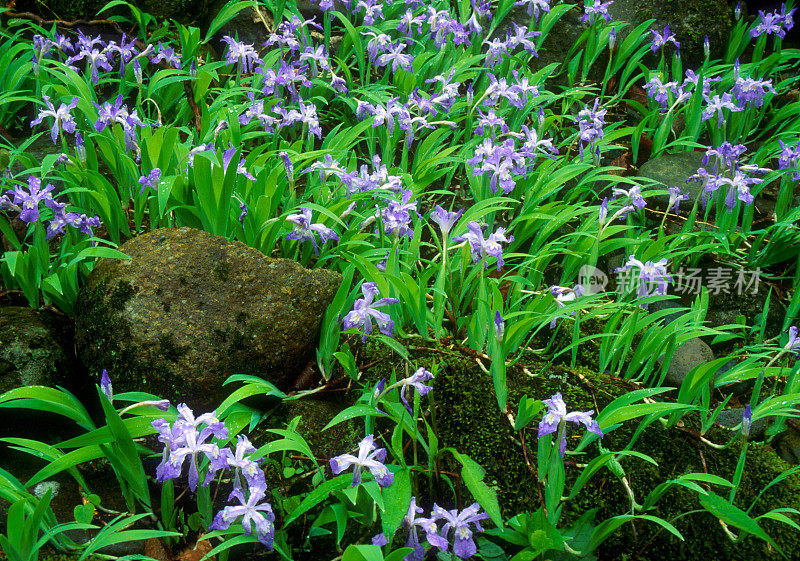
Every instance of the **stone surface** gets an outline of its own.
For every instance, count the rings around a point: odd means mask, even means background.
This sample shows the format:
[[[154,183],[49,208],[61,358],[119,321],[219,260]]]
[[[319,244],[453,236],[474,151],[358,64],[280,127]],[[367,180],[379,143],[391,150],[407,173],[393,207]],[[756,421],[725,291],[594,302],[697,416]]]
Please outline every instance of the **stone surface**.
[[[710,347],[699,338],[692,338],[676,348],[668,368],[664,385],[680,388],[681,384],[690,371],[697,366],[708,362],[714,359],[714,354]]]
[[[49,310],[35,310],[25,307],[8,306],[0,308],[0,394],[13,388],[21,386],[62,384],[69,379],[77,360],[71,350],[71,323],[66,317]]]
[[[681,203],[681,211],[684,215],[688,213],[695,201],[699,199],[703,192],[702,183],[695,181],[686,182],[688,178],[697,173],[698,168],[703,167],[702,160],[704,153],[691,151],[672,154],[665,154],[649,160],[642,165],[639,170],[639,176],[654,180],[663,185],[664,190],[675,186],[680,187],[681,192],[690,194],[690,198]],[[665,211],[669,198],[669,193],[659,195],[647,197],[648,202],[652,202],[654,207]],[[713,206],[710,210],[711,215],[715,212]]]
[[[110,370],[117,391],[144,390],[169,399],[211,405],[227,392],[221,385],[232,374],[260,375],[284,390],[311,356],[318,336],[322,315],[342,280],[340,274],[322,269],[307,270],[290,260],[268,258],[254,248],[191,228],[169,229],[159,229],[126,242],[119,249],[130,256],[130,260],[101,260],[91,274],[76,301],[76,344],[82,360],[93,371]]]
[[[733,429],[740,425],[742,421],[744,410],[742,406],[721,411],[716,420],[717,423],[725,427]],[[749,436],[749,440],[763,440],[769,423],[774,417],[769,418],[764,417],[752,421]]]
[[[705,36],[709,37],[712,58],[720,58],[724,53],[727,43],[728,35],[733,23],[733,9],[727,0],[615,0],[608,9],[614,20],[630,22],[632,24],[620,32],[619,41],[623,40],[627,33],[641,23],[652,18],[656,20],[650,27],[660,32],[669,24],[670,30],[677,38],[681,45],[680,52],[684,68],[696,68],[704,61],[703,44]],[[671,42],[667,48],[668,61],[671,59],[674,49]],[[657,63],[657,54],[649,55],[653,64],[647,64],[650,69]],[[648,45],[652,35],[648,32]],[[645,63],[649,62],[646,57]]]
[[[127,7],[117,6],[98,15],[99,10],[108,4],[107,0],[26,0],[17,2],[17,11],[33,11],[47,20],[57,19],[69,21],[82,20],[95,20],[114,15],[120,15],[130,18],[132,14]],[[145,12],[153,15],[160,19],[175,19],[183,23],[188,23],[203,18],[207,11],[209,0],[130,0],[130,3]]]

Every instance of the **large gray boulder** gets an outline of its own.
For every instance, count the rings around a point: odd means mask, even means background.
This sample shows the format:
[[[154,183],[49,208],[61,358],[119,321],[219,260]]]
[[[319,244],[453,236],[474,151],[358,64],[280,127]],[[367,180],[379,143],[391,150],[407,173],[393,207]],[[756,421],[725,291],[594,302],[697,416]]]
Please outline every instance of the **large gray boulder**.
[[[695,174],[699,168],[704,167],[702,161],[705,152],[688,151],[672,154],[666,154],[650,159],[639,168],[639,176],[656,181],[658,187],[666,190],[671,187],[679,187],[682,193],[689,193],[689,199],[682,202],[680,208],[683,215],[687,215],[695,201],[700,201],[700,216],[702,216],[702,202],[701,198],[704,190],[702,183],[698,181],[686,181]],[[666,193],[647,198],[653,201],[655,207],[661,210],[666,210],[670,195]],[[710,214],[714,214],[714,206],[710,205]]]
[[[108,368],[116,391],[142,390],[173,400],[209,407],[230,391],[222,388],[223,381],[232,374],[259,375],[285,390],[313,354],[323,314],[341,282],[340,274],[323,269],[309,270],[290,260],[268,258],[252,247],[191,228],[169,229],[164,227],[125,242],[119,249],[130,256],[131,260],[105,259],[98,263],[79,294],[76,304],[76,348],[87,367],[97,372]]]

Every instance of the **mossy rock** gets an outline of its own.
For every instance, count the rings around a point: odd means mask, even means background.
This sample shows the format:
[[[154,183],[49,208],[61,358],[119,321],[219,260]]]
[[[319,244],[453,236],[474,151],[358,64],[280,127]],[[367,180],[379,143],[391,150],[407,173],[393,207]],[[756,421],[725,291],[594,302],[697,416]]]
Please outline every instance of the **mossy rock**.
[[[684,68],[698,68],[704,59],[703,43],[706,35],[709,37],[712,58],[720,58],[724,52],[729,32],[733,24],[733,10],[728,0],[615,0],[609,9],[614,19],[631,22],[631,26],[627,27],[620,36],[619,40],[638,24],[649,19],[657,20],[651,27],[661,32],[668,23],[672,32],[681,44],[680,53]],[[669,61],[675,48],[670,42],[666,52]],[[680,82],[683,77],[672,77]],[[654,55],[651,62],[657,61]]]
[[[76,300],[76,344],[80,357],[92,373],[107,369],[119,391],[145,391],[175,401],[185,401],[191,405],[212,408],[230,391],[222,385],[231,374],[259,375],[286,391],[313,354],[323,315],[341,282],[341,274],[323,269],[309,270],[290,260],[269,258],[244,244],[190,228],[161,228],[137,237],[119,247],[131,260],[103,259],[96,265]]]
[[[56,19],[68,21],[84,20],[88,21],[115,15],[131,16],[130,10],[122,6],[118,6],[98,17],[98,12],[107,4],[108,0],[46,0],[33,2],[29,0],[24,0],[17,3],[17,10],[26,11],[30,10],[48,20]],[[160,20],[175,19],[183,23],[190,23],[206,12],[208,5],[208,0],[129,0],[131,4]]]
[[[469,352],[434,344],[429,351],[414,351],[414,364],[437,371],[433,391],[426,397],[434,411],[428,420],[435,428],[440,449],[451,446],[480,463],[486,470],[485,482],[496,486],[503,516],[507,517],[522,511],[534,511],[541,506],[535,475],[528,466],[517,435],[507,417],[499,412],[490,375],[481,370]],[[780,555],[764,542],[750,536],[735,544],[728,539],[717,519],[702,509],[696,492],[678,486],[670,490],[649,513],[671,521],[686,539],[684,543],[654,524],[642,521],[620,527],[596,554],[602,559],[781,559]],[[697,415],[686,415],[682,420],[683,427],[667,429],[657,421],[646,427],[629,448],[652,457],[658,467],[638,458],[620,460],[637,501],[642,503],[653,487],[683,474],[707,472],[731,480],[739,455],[736,445],[724,450],[712,449],[693,435],[699,432]],[[529,361],[508,370],[509,410],[516,413],[522,395],[539,400],[561,392],[569,410],[600,410],[635,387],[630,382],[597,374],[585,368],[572,368]],[[624,486],[608,469],[596,473],[573,500],[566,502],[559,527],[568,527],[589,509],[598,508],[596,522],[630,512],[630,502]],[[734,503],[744,511],[776,476],[791,468],[765,444],[751,444],[745,472]],[[764,492],[751,513],[756,516],[778,507],[800,508],[800,477],[794,475]],[[759,523],[788,555],[800,550],[800,533],[780,523],[766,520]],[[370,369],[365,383],[372,384],[396,367],[390,352],[368,344],[366,362],[380,361]],[[626,422],[604,435],[602,447],[614,451],[627,449],[639,425],[639,419]],[[567,494],[582,470],[574,463],[588,464],[599,452],[596,440],[579,455],[567,455]],[[535,420],[523,433],[528,461],[536,465],[537,428]],[[705,435],[709,441],[725,444],[732,436],[729,430],[715,427]],[[567,431],[568,449],[574,449],[585,432],[570,424]],[[440,468],[459,473],[460,466],[444,456]],[[423,497],[421,502],[453,501],[445,492],[443,496]],[[727,498],[728,489],[719,487],[711,490]],[[459,491],[468,503],[470,494],[463,486]],[[700,512],[678,517],[695,510]]]

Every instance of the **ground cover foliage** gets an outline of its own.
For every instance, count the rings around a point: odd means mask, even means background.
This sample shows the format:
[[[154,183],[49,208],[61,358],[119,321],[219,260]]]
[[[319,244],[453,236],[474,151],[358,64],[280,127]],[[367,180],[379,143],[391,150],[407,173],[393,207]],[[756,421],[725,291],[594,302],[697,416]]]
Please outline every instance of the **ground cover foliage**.
[[[114,0],[110,37],[4,14],[0,40],[0,130],[3,134],[0,273],[4,289],[33,307],[52,306],[72,316],[79,291],[99,258],[127,259],[117,248],[124,240],[157,228],[193,227],[302,264],[341,272],[343,281],[324,317],[315,362],[297,391],[254,376],[235,375],[226,382],[233,393],[209,412],[139,391],[114,392],[114,372],[97,372],[97,392],[79,398],[65,388],[19,387],[0,395],[2,407],[46,411],[67,419],[78,435],[60,443],[8,436],[3,443],[44,461],[27,477],[0,469],[0,495],[10,505],[0,546],[8,559],[35,559],[46,546],[85,559],[114,544],[145,541],[173,551],[201,544],[205,557],[362,560],[659,558],[663,555],[792,558],[800,535],[796,470],[776,457],[769,446],[792,429],[800,396],[798,314],[800,106],[797,97],[798,50],[781,45],[794,20],[792,4],[747,20],[738,13],[721,57],[684,69],[674,33],[612,19],[606,3],[571,4],[533,0],[489,2],[321,2],[314,18],[290,1],[260,2],[265,43],[252,45],[224,33],[230,20],[259,3],[230,1],[205,28],[157,21],[133,6]],[[667,186],[638,176],[635,169],[649,158],[694,151],[703,159],[686,183]],[[723,282],[746,303],[757,290],[768,295],[733,323],[708,325],[709,297]],[[563,18],[578,13],[585,30],[558,63],[537,65],[537,55]],[[674,385],[668,377],[675,352],[701,337],[717,349],[717,359],[698,362]],[[76,481],[84,497],[67,519],[54,513],[49,479],[61,473]],[[726,264],[739,275],[701,279],[686,308],[667,307],[695,270],[715,270]],[[96,493],[86,467],[99,465],[113,475],[121,503],[110,509]],[[719,429],[714,420],[741,405],[733,430]],[[41,136],[57,149],[35,158],[28,149]],[[327,393],[342,396],[337,406],[307,400]],[[766,419],[767,427],[754,442],[750,428]],[[142,551],[113,557],[147,558]]]

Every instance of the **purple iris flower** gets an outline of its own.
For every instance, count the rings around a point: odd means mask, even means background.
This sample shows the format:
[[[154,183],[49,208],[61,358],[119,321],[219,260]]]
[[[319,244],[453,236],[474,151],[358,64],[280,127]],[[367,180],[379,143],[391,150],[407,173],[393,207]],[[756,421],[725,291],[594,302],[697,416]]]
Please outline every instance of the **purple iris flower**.
[[[752,421],[752,410],[749,403],[744,407],[743,417],[741,425],[741,433],[745,438],[749,437]]]
[[[787,343],[784,347],[784,350],[792,352],[800,359],[800,338],[798,335],[798,327],[794,326],[790,326],[789,331],[789,338]]]
[[[373,436],[368,434],[360,443],[357,457],[350,454],[345,454],[331,458],[330,465],[333,473],[337,475],[351,466],[354,466],[352,486],[356,486],[362,482],[361,468],[366,468],[371,472],[375,480],[381,487],[387,487],[392,484],[394,477],[393,473],[389,471],[383,462],[386,456],[386,451],[384,448],[376,449]]]
[[[255,50],[252,44],[246,44],[238,41],[227,35],[222,37],[221,41],[227,43],[229,48],[226,57],[226,64],[231,65],[238,61],[242,73],[251,73],[256,63],[261,63],[262,61]]]
[[[41,123],[45,117],[54,117],[54,122],[51,131],[51,138],[54,144],[57,142],[57,137],[62,130],[72,134],[76,131],[76,122],[69,112],[77,106],[79,99],[76,95],[69,105],[62,103],[58,109],[56,110],[48,95],[44,94],[42,97],[48,108],[40,111],[36,119],[29,123],[31,127]]]
[[[660,104],[662,113],[663,112],[667,111],[669,105],[668,101],[670,92],[677,97],[678,95],[678,83],[674,81],[663,83],[657,75],[654,75],[645,86],[648,96],[654,98],[654,100]]]
[[[101,380],[101,384],[100,384],[102,392],[107,398],[111,403],[113,400],[113,391],[111,382],[108,373],[105,368],[102,372]]]
[[[648,261],[643,263],[631,254],[626,264],[622,267],[615,269],[614,273],[621,272],[627,272],[634,268],[639,270],[637,298],[644,298],[654,294],[667,295],[668,283],[672,281],[671,277],[668,273],[666,268],[668,261],[667,259],[662,259],[656,262]],[[649,286],[653,281],[658,285],[651,294]]]
[[[343,321],[343,328],[348,329],[360,326],[364,328],[362,342],[366,340],[373,328],[372,321],[373,317],[378,324],[379,329],[382,333],[390,337],[393,336],[393,328],[394,324],[389,315],[376,309],[382,306],[399,303],[399,299],[395,298],[385,297],[373,302],[373,299],[379,294],[376,282],[364,282],[361,287],[364,297],[356,300],[353,309],[345,317]]]
[[[703,96],[708,106],[703,110],[701,121],[703,122],[710,118],[716,113],[718,116],[718,122],[717,127],[721,129],[725,121],[722,109],[728,109],[733,112],[741,111],[743,108],[736,105],[732,100],[732,94],[726,92],[720,97],[719,95],[715,95],[711,99],[707,94]]]
[[[385,234],[394,236],[398,238],[405,235],[413,239],[413,230],[411,227],[411,211],[416,212],[417,202],[410,203],[409,201],[412,195],[412,190],[404,190],[402,194],[402,202],[392,200],[388,203],[386,208],[380,213],[383,221]]]
[[[254,453],[256,449],[245,435],[238,435],[236,448],[233,453],[227,456],[228,467],[234,470],[234,490],[243,490],[240,475],[243,475],[248,484],[248,489],[262,488],[266,489],[266,484],[264,471],[259,467],[257,462],[244,455]],[[234,495],[231,494],[228,500]]]
[[[65,203],[60,203],[51,198],[45,199],[45,205],[53,211],[53,216],[48,225],[46,231],[46,240],[50,239],[57,234],[65,234],[64,228],[69,225],[79,230],[88,236],[93,236],[92,227],[100,227],[101,223],[98,216],[92,217],[74,212],[64,213]]]
[[[612,189],[612,200],[616,199],[619,196],[624,196],[627,200],[627,205],[623,208],[630,209],[630,211],[641,210],[646,206],[646,202],[643,197],[641,191],[641,186],[635,185],[628,190],[621,189],[616,187]],[[627,212],[623,211],[620,216],[620,219],[624,219],[627,215]]]
[[[143,194],[146,188],[151,188],[157,192],[162,173],[159,168],[153,168],[147,176],[143,176],[139,178],[138,183],[142,186],[141,189],[140,194]]]
[[[593,108],[590,109],[588,105],[578,113],[579,135],[579,153],[582,162],[584,155],[584,149],[587,145],[592,149],[596,165],[600,159],[600,149],[597,143],[604,135],[603,127],[605,124],[605,116],[608,109],[599,109],[599,98],[595,100]]]
[[[300,242],[311,240],[315,255],[319,255],[317,243],[314,235],[315,231],[320,237],[323,244],[329,240],[334,240],[339,241],[339,238],[335,231],[320,223],[311,224],[312,209],[302,207],[300,214],[289,215],[286,220],[294,224],[294,230],[287,235],[285,240],[299,240]]]
[[[266,488],[254,487],[249,489],[249,496],[247,501],[241,489],[234,489],[230,496],[239,499],[240,504],[236,506],[227,506],[217,513],[209,529],[216,530],[226,530],[239,516],[244,529],[244,535],[251,535],[254,527],[258,541],[271,550],[273,549],[274,533],[274,523],[275,517],[270,504],[266,502],[260,502],[265,498]]]
[[[14,194],[13,203],[21,206],[22,209],[19,216],[21,220],[27,223],[36,222],[40,216],[38,207],[38,203],[43,200],[52,199],[50,192],[55,188],[52,184],[47,184],[45,188],[41,190],[41,180],[31,175],[28,179],[28,192],[25,192],[21,186],[17,185],[13,191],[7,191]]]
[[[186,457],[190,458],[188,477],[189,486],[192,491],[196,489],[199,478],[197,463],[198,456],[202,454],[210,460],[211,464],[203,485],[209,484],[216,471],[228,467],[227,457],[230,451],[226,449],[220,450],[216,444],[207,441],[212,435],[219,439],[226,439],[228,435],[227,428],[216,417],[214,412],[203,414],[196,418],[191,410],[184,404],[178,404],[179,417],[171,427],[163,418],[152,422],[159,434],[159,440],[165,444],[164,456],[156,471],[156,480],[161,482],[181,476],[183,463]],[[206,425],[202,430],[197,430],[202,423]]]
[[[99,67],[109,72],[113,69],[109,61],[105,50],[95,49],[81,49],[77,54],[70,57],[64,63],[68,65],[79,60],[86,59],[86,66],[90,73],[92,84],[99,84]]]
[[[441,537],[446,540],[450,530],[454,529],[453,544],[453,553],[463,559],[473,556],[477,550],[470,525],[474,524],[476,530],[480,532],[484,531],[479,521],[489,518],[489,514],[480,512],[480,505],[476,502],[459,513],[457,509],[448,511],[435,504],[431,513],[438,519],[443,519],[447,522],[442,526]],[[443,550],[448,549],[445,545]]]
[[[679,214],[679,210],[680,202],[684,200],[688,200],[690,197],[688,193],[683,193],[682,195],[680,188],[676,186],[668,188],[670,195],[669,200],[667,206],[667,211],[672,208],[675,215]]]
[[[431,212],[430,217],[439,227],[442,233],[443,238],[446,238],[452,228],[458,220],[464,211],[464,209],[461,209],[457,212],[450,212],[443,209],[440,205],[436,205],[435,209]]]
[[[782,8],[782,13],[774,12],[766,12],[759,10],[760,21],[756,27],[750,31],[750,35],[754,38],[766,34],[775,34],[782,39],[785,37],[785,33],[793,27],[793,22],[792,15],[797,9],[792,9],[787,15],[785,12],[785,2]]]
[[[455,241],[464,241],[469,242],[474,262],[479,262],[482,258],[485,262],[490,255],[497,258],[497,271],[501,269],[504,263],[501,243],[509,243],[515,240],[513,236],[506,236],[504,227],[500,227],[485,240],[483,236],[483,230],[477,222],[471,221],[467,225],[469,230],[466,234],[452,239]],[[488,262],[484,264],[488,268]]]
[[[558,309],[565,307],[567,302],[574,301],[584,295],[584,287],[580,284],[576,284],[573,288],[558,286],[549,287],[555,299],[556,304]],[[554,317],[549,325],[550,329],[554,329],[556,327],[559,317]],[[574,310],[571,315],[575,316]]]
[[[675,35],[670,33],[670,27],[668,23],[664,29],[663,33],[661,34],[657,31],[651,28],[650,31],[653,35],[653,40],[651,46],[651,51],[655,52],[660,48],[665,47],[668,42],[672,42],[675,45],[676,49],[680,49],[680,44],[677,40]]]
[[[781,140],[778,140],[782,150],[779,159],[779,169],[792,171],[793,175],[792,180],[796,181],[800,179],[800,140],[795,148],[793,148]]]
[[[156,64],[162,61],[172,66],[177,69],[181,69],[181,63],[180,56],[176,54],[173,48],[163,46],[163,45],[159,40],[159,50],[158,54],[149,59],[151,63]]]
[[[412,408],[409,402],[406,394],[409,387],[416,389],[420,396],[424,396],[434,388],[424,385],[424,382],[434,379],[434,375],[430,372],[422,367],[420,367],[414,374],[398,382],[401,400],[409,412],[412,413]]]
[[[490,40],[488,39],[484,41],[484,44],[488,45],[488,50],[486,56],[486,64],[488,67],[493,69],[496,64],[502,61],[504,57],[509,55],[509,46],[507,42],[496,38]]]
[[[612,18],[607,8],[614,2],[610,0],[606,2],[601,2],[601,0],[593,0],[591,4],[585,6],[585,13],[581,16],[580,20],[586,22],[588,21],[591,26],[595,23],[595,16],[602,16],[606,22],[610,22]]]
[[[398,66],[408,72],[413,72],[412,64],[414,59],[411,55],[400,52],[405,49],[407,45],[402,42],[398,42],[397,44],[389,48],[387,52],[379,56],[376,63],[380,66],[385,66],[391,63],[392,65],[392,72],[396,74]]]
[[[576,424],[583,424],[587,430],[596,434],[602,438],[604,435],[596,420],[591,418],[595,411],[592,410],[585,412],[576,411],[568,413],[567,412],[565,403],[560,393],[556,393],[552,398],[543,400],[548,409],[541,421],[539,425],[538,438],[553,433],[560,429],[559,453],[564,458],[567,444],[566,439],[566,429],[565,422],[570,421]]]
[[[538,20],[540,8],[544,12],[549,13],[550,11],[549,0],[520,0],[515,2],[514,6],[527,6],[527,15],[534,18],[534,20]]]
[[[437,534],[436,518],[417,518],[416,515],[422,513],[423,509],[416,506],[416,498],[412,496],[406,516],[403,519],[403,526],[408,529],[408,537],[405,546],[413,551],[404,557],[402,561],[423,561],[425,557],[426,551],[424,546],[420,541],[417,531],[417,525],[426,532],[426,536],[430,544],[446,550],[448,545],[447,541]],[[383,546],[389,543],[383,533],[376,535],[371,541],[375,545]]]

